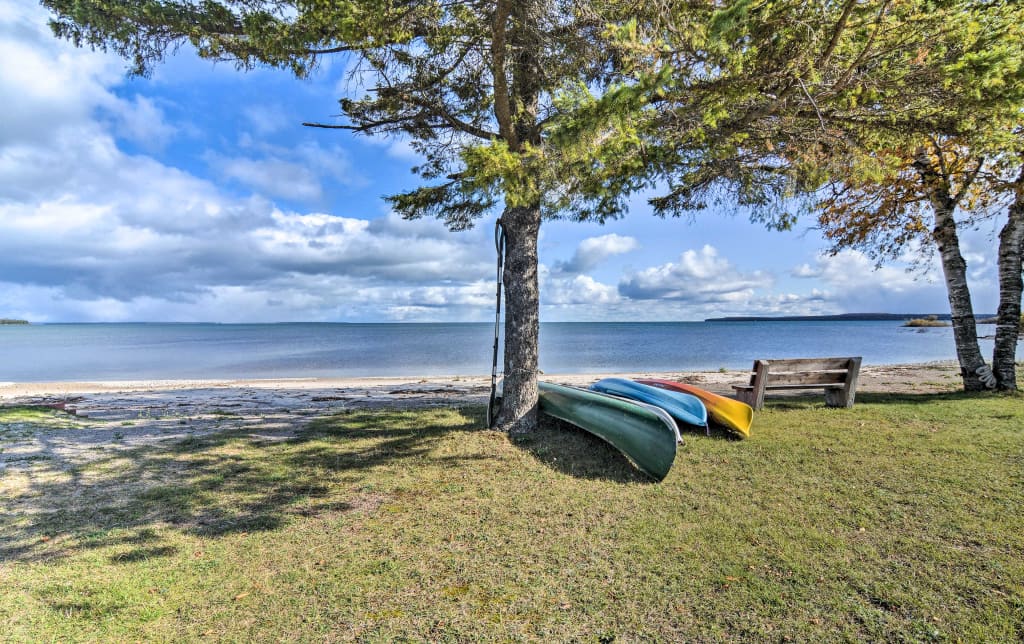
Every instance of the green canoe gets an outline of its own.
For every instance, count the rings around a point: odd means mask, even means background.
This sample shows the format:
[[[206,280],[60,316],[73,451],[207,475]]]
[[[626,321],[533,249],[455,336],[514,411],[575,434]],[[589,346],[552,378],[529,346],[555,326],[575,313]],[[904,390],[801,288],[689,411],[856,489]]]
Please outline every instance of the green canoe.
[[[605,440],[625,455],[641,470],[659,481],[666,476],[673,464],[676,452],[678,431],[673,420],[664,411],[652,406],[583,389],[539,382],[540,412],[572,424]]]

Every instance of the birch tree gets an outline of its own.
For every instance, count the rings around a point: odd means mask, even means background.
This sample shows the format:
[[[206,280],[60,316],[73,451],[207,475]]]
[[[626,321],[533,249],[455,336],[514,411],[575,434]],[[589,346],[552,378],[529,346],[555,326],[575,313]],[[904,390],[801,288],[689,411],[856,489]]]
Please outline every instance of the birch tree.
[[[799,215],[815,216],[836,250],[855,246],[883,259],[920,245],[938,251],[945,277],[964,389],[977,391],[990,382],[989,369],[981,355],[958,232],[957,214],[994,203],[977,182],[986,160],[1013,153],[1008,135],[1020,121],[1024,99],[1023,8],[1016,2],[931,1],[761,2],[742,0],[717,7],[708,18],[697,23],[700,36],[680,35],[679,25],[693,15],[691,5],[667,7],[668,15],[648,15],[650,28],[631,41],[626,57],[642,71],[637,86],[621,89],[622,96],[644,95],[648,100],[641,110],[648,171],[665,187],[651,202],[658,214],[676,216],[701,210],[713,203],[751,207],[755,219],[779,229],[791,228]],[[595,112],[621,98],[614,91],[594,98]]]

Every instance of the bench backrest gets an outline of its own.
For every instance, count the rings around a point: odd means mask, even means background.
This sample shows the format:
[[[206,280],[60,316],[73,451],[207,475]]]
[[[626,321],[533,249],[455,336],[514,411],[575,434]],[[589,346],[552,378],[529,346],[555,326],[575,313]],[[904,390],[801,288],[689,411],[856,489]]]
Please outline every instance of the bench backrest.
[[[851,369],[859,369],[860,358],[809,358],[805,359],[789,359],[755,360],[749,384],[756,385],[759,376],[766,379],[765,385],[805,385],[812,386],[819,385],[842,384],[846,382]]]

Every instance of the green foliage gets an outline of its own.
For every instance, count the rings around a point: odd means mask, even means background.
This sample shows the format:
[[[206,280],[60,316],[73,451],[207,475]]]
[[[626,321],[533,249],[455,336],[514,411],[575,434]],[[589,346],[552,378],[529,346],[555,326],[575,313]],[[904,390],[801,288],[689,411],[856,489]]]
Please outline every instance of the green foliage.
[[[1024,9],[1016,2],[977,3],[964,0],[893,2],[740,2],[725,4],[700,2],[674,6],[665,14],[661,6],[637,17],[638,26],[612,40],[634,78],[609,88],[573,117],[589,119],[569,127],[573,133],[604,128],[622,134],[615,106],[628,104],[630,135],[641,141],[648,184],[667,185],[667,191],[651,201],[657,213],[676,215],[724,202],[751,208],[756,218],[781,229],[792,226],[798,213],[816,210],[821,188],[831,185],[848,196],[866,185],[897,187],[883,201],[898,212],[913,213],[921,202],[920,193],[901,192],[899,175],[914,162],[916,150],[933,136],[944,136],[990,156],[1012,150],[1024,103],[1022,32]],[[867,209],[879,196],[865,193],[859,202]],[[621,139],[607,136],[612,147]]]
[[[176,48],[188,43],[204,58],[233,61],[242,69],[268,64],[305,76],[325,54],[343,54],[354,58],[360,81],[369,81],[362,94],[340,100],[345,122],[328,125],[374,136],[407,136],[426,161],[414,170],[425,180],[423,186],[388,199],[404,217],[439,216],[453,229],[465,228],[499,204],[541,206],[545,217],[603,218],[620,216],[625,207],[623,193],[641,184],[620,174],[638,174],[644,164],[623,162],[635,156],[637,139],[618,135],[597,155],[574,140],[556,136],[563,120],[584,104],[561,97],[591,91],[599,94],[624,78],[609,39],[632,36],[631,8],[622,3],[542,1],[500,3],[508,19],[495,21],[495,4],[471,1],[452,3],[352,0],[338,2],[209,0],[199,3],[170,0],[137,0],[115,3],[104,0],[43,0],[54,13],[52,24],[55,34],[81,45],[110,49],[131,60],[133,73],[144,74]],[[602,107],[618,116],[634,104],[628,101]]]
[[[318,51],[330,49],[341,43],[348,47],[381,39],[399,40],[411,38],[402,23],[393,19],[400,9],[395,4],[363,0],[348,0],[340,2],[250,2],[242,0],[205,0],[201,2],[154,0],[130,0],[123,2],[110,2],[106,0],[43,0],[42,4],[54,13],[51,25],[55,34],[80,46],[109,49],[130,60],[132,73],[146,75],[167,55],[186,43],[191,44],[202,57],[233,62],[245,70],[261,64],[292,70],[298,76],[305,76],[317,62]]]

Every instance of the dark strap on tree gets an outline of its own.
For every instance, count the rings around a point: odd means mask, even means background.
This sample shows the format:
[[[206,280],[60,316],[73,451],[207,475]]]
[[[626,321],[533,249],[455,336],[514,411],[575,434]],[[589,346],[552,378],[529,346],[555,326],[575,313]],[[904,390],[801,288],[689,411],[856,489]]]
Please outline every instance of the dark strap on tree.
[[[497,367],[498,361],[499,341],[500,319],[503,281],[503,264],[505,252],[506,238],[502,220],[498,218],[495,223],[495,245],[497,253],[496,307],[492,361],[491,385],[490,394],[487,410],[487,427],[493,427],[496,419]]]

